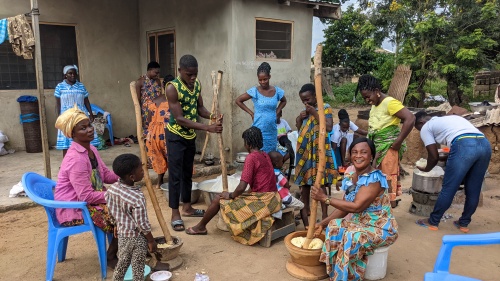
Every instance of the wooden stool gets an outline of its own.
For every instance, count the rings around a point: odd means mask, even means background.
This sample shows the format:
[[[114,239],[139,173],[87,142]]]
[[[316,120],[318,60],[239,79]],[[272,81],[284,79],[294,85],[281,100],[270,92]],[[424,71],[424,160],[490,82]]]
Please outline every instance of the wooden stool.
[[[259,242],[260,245],[264,247],[270,247],[273,240],[283,237],[295,231],[296,229],[294,214],[294,208],[287,208],[282,211],[282,220],[276,218],[272,226],[266,233],[264,237]]]

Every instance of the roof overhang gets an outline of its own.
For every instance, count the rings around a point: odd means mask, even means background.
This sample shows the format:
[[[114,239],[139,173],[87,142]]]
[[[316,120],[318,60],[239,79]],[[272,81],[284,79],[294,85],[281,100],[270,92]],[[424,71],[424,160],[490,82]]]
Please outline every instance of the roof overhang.
[[[305,5],[308,8],[313,8],[313,16],[320,18],[337,20],[341,18],[341,5],[338,3],[334,3],[322,1],[312,0],[277,0],[279,4],[286,5],[290,6],[290,3],[296,3]]]

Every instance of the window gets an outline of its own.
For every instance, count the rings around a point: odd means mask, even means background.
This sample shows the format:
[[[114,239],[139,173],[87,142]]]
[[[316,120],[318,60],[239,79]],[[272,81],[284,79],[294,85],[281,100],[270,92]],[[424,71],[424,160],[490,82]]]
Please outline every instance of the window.
[[[148,33],[149,55],[149,61],[155,61],[159,63],[161,67],[160,72],[160,77],[163,78],[167,75],[172,75],[175,77],[177,72],[176,71],[175,46],[175,35],[174,31],[159,32]]]
[[[40,24],[40,35],[42,55],[42,61],[44,84],[44,89],[54,89],[58,83],[62,81],[63,77],[62,70],[65,65],[72,64],[78,64],[75,26],[63,26],[44,24]],[[9,42],[4,42],[0,47],[0,90],[9,90],[36,89],[35,59],[27,60],[15,55]]]
[[[256,59],[277,59],[290,60],[291,58],[292,51],[291,51],[293,23],[289,21],[282,21],[262,19],[256,19]]]

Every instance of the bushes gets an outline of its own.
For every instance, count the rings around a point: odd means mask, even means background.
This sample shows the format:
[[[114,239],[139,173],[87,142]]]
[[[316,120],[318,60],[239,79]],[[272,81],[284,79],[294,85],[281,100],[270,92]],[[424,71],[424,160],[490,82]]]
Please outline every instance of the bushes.
[[[324,96],[325,102],[329,103],[333,108],[339,105],[351,103],[352,104],[365,104],[362,98],[360,93],[357,94],[355,103],[352,102],[357,87],[357,83],[347,83],[340,86],[333,86],[332,88],[335,99],[329,96]]]

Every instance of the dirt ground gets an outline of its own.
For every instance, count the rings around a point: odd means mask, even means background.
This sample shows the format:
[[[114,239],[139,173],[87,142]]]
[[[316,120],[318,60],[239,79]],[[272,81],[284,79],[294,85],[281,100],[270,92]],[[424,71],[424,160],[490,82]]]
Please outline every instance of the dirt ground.
[[[244,246],[232,240],[227,232],[220,231],[216,226],[216,218],[208,226],[208,236],[190,236],[182,232],[174,234],[185,240],[180,255],[184,261],[183,266],[175,271],[172,280],[193,280],[196,272],[205,272],[213,280],[297,280],[286,273],[285,264],[289,256],[282,239],[275,240],[270,248],[258,246]],[[0,280],[43,280],[45,273],[45,259],[47,244],[47,217],[42,207],[11,211],[1,214],[0,221],[2,228],[0,235]],[[451,208],[447,213],[454,217],[441,223],[439,231],[433,231],[417,226],[414,222],[418,217],[408,212],[412,198],[405,192],[399,206],[394,211],[399,227],[399,238],[389,251],[387,274],[383,280],[422,280],[425,273],[432,270],[444,234],[461,234],[453,226],[452,221],[460,216],[461,209]],[[89,233],[74,236],[70,239],[66,262],[56,264],[54,280],[100,280],[99,266],[95,242]],[[500,273],[500,245],[480,247],[463,247],[454,249],[450,271],[454,273],[486,280],[497,280]],[[483,206],[478,209],[470,226],[472,234],[500,231],[499,211],[500,207],[500,175],[493,175],[486,179],[486,186],[483,195]],[[148,200],[149,214],[155,236],[163,236],[149,199]],[[156,191],[164,217],[170,222],[170,211],[162,192]],[[411,185],[411,174],[403,179],[403,187],[406,191]],[[194,225],[200,218],[184,218],[187,227]],[[350,108],[351,119],[355,121],[358,108]],[[196,207],[206,209],[204,203],[200,200]],[[405,165],[404,168],[411,173],[413,168]],[[108,269],[108,280],[111,280],[112,271]],[[195,181],[201,181],[208,178],[199,178]],[[303,226],[299,225],[297,230],[302,230]]]
[[[285,263],[289,255],[282,239],[275,240],[270,248],[258,246],[244,246],[232,240],[227,232],[217,230],[215,218],[208,226],[209,236],[190,236],[184,233],[175,233],[185,241],[180,254],[185,264],[179,269],[174,271],[173,280],[193,280],[196,272],[206,272],[212,280],[296,280],[286,272]],[[41,206],[30,209],[6,212],[1,215],[0,222],[2,229],[0,235],[0,280],[42,280],[45,273],[45,261],[47,234],[47,217]],[[399,225],[399,239],[390,249],[389,253],[387,273],[385,280],[422,280],[425,272],[431,271],[441,244],[442,235],[460,233],[453,227],[452,221],[460,216],[461,210],[453,208],[447,212],[454,218],[441,223],[439,231],[434,232],[418,226],[414,222],[418,217],[408,212],[412,197],[405,192],[399,207],[393,210]],[[74,236],[70,239],[66,261],[56,265],[54,280],[99,280],[100,276],[95,243],[91,235],[86,233]],[[483,247],[462,247],[453,251],[451,272],[485,280],[497,280],[500,272],[500,245]],[[500,176],[495,176],[486,179],[486,187],[484,193],[484,204],[477,211],[470,226],[472,234],[500,231],[500,221],[497,214],[500,209]],[[162,236],[161,231],[148,198],[149,214],[155,236]],[[169,222],[170,212],[162,192],[156,191],[164,216]],[[186,227],[194,225],[200,218],[185,218]],[[407,190],[411,184],[411,175],[404,178],[403,187]],[[197,203],[198,208],[207,208],[203,203]],[[112,271],[108,269],[108,280],[112,275]],[[408,166],[404,166],[409,171],[413,170]],[[304,229],[301,224],[297,229]]]

